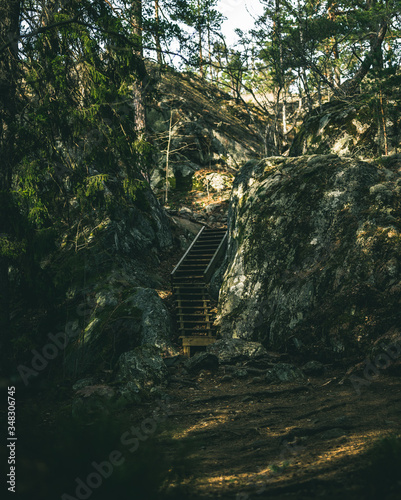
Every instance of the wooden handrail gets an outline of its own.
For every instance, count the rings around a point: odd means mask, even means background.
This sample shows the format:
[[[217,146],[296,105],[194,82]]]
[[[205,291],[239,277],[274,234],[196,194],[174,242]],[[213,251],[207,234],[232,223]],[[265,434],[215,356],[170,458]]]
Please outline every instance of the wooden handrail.
[[[205,282],[208,283],[216,267],[216,266],[224,251],[227,243],[227,232],[226,232],[217,249],[209,263],[204,273]]]
[[[182,263],[192,249],[195,244],[204,230],[205,230],[206,226],[203,226],[200,230],[191,244],[187,250],[184,255],[180,260],[179,262],[175,267],[171,274],[171,279],[173,279],[176,272],[179,268]]]

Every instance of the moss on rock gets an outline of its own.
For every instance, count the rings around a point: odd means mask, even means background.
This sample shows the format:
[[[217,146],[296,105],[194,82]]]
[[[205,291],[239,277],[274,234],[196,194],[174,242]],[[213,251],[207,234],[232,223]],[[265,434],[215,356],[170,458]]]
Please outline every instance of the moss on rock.
[[[288,348],[310,351],[323,358],[364,351],[371,342],[401,321],[399,296],[396,291],[401,284],[401,157],[396,156],[385,162],[365,162],[330,154],[306,156],[298,158],[269,158],[260,162],[250,161],[241,171],[234,184],[229,216],[228,266],[220,293],[218,321],[223,335],[260,341],[267,346],[283,349]]]

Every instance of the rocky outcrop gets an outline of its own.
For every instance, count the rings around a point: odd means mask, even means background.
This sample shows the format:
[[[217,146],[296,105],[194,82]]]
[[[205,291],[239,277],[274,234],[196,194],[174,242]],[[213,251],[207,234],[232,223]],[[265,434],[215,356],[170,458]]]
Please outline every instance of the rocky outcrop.
[[[165,188],[167,155],[169,167],[167,177],[170,187],[185,190],[191,189],[194,173],[203,168],[224,169],[239,169],[248,159],[260,157],[262,150],[261,134],[264,129],[264,118],[252,104],[238,103],[227,94],[214,85],[193,75],[186,75],[170,71],[162,76],[157,86],[155,100],[149,104],[148,123],[152,132],[152,138],[159,145],[160,153],[157,160],[158,166],[152,171],[151,186],[157,193]],[[223,190],[227,180],[214,176],[209,180],[214,190]]]
[[[325,104],[319,109],[315,110],[307,116],[295,137],[289,151],[291,157],[309,154],[337,154],[341,156],[354,156],[362,158],[371,158],[384,153],[386,140],[389,154],[396,152],[399,142],[397,119],[389,115],[385,118],[376,116],[374,103],[363,101],[362,96],[352,101],[333,101]],[[386,137],[384,136],[384,124]]]
[[[401,285],[401,156],[394,156],[378,162],[365,162],[333,155],[321,156],[313,155],[297,158],[270,158],[259,162],[251,161],[242,169],[235,182],[230,206],[227,268],[220,294],[217,322],[223,336],[258,341],[270,347],[314,354],[313,359],[322,361],[326,358],[340,357],[365,352],[371,343],[392,328],[399,328],[401,317],[399,302]]]
[[[221,364],[233,364],[244,361],[254,360],[267,355],[266,349],[258,342],[253,342],[245,341],[242,339],[221,339],[210,345],[207,348],[208,353],[215,355]]]
[[[171,319],[168,311],[155,290],[139,287],[127,291],[117,287],[108,290],[99,285],[87,324],[83,330],[77,343],[71,346],[66,357],[66,366],[69,371],[76,374],[95,369],[103,364],[107,356],[107,364],[112,366],[120,355],[135,348],[148,345],[173,355],[175,350],[171,342]]]
[[[84,218],[77,218],[73,226],[64,237],[59,247],[47,264],[61,293],[65,294],[65,307],[71,320],[79,321],[79,332],[75,341],[68,346],[65,357],[65,369],[70,375],[77,376],[102,367],[107,369],[111,368],[122,353],[144,344],[151,344],[163,350],[174,352],[170,342],[171,322],[169,313],[155,289],[163,289],[162,276],[157,272],[161,256],[173,249],[173,237],[170,220],[148,186],[144,186],[129,205],[122,200],[115,200],[113,204],[94,209]],[[79,213],[80,207],[72,208],[72,214]]]
[[[115,379],[119,382],[123,382],[129,384],[133,392],[146,391],[165,382],[168,376],[168,371],[158,349],[150,345],[146,345],[124,353],[120,357],[117,363],[116,368],[117,374]]]

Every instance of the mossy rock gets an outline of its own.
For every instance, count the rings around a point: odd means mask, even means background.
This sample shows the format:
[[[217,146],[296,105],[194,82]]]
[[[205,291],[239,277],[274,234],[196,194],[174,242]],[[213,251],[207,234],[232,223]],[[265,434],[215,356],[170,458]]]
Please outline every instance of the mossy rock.
[[[367,158],[377,156],[384,152],[382,143],[384,139],[380,137],[378,130],[374,103],[366,101],[367,96],[360,96],[351,102],[335,100],[325,104],[319,109],[314,110],[306,116],[302,125],[295,137],[290,147],[289,156],[294,157],[309,154],[337,154],[341,156],[354,156]],[[389,151],[395,151],[398,144],[397,125],[388,120],[386,127]]]
[[[249,162],[238,175],[234,184],[229,213],[228,265],[220,292],[218,321],[222,335],[262,342],[265,346],[315,354],[318,361],[364,354],[373,341],[400,323],[399,291],[401,283],[401,158],[396,156],[385,162],[366,162],[334,155],[313,155],[296,158],[271,158],[258,162]]]

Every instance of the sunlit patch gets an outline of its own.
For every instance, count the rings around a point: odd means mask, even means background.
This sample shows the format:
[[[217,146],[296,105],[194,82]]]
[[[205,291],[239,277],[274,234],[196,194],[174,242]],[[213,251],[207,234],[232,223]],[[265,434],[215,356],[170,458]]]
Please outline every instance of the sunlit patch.
[[[171,436],[173,440],[178,440],[183,439],[189,437],[195,433],[219,426],[227,422],[229,419],[228,415],[214,415],[209,418],[203,420],[194,425],[191,426],[184,430],[179,431],[175,433]]]

